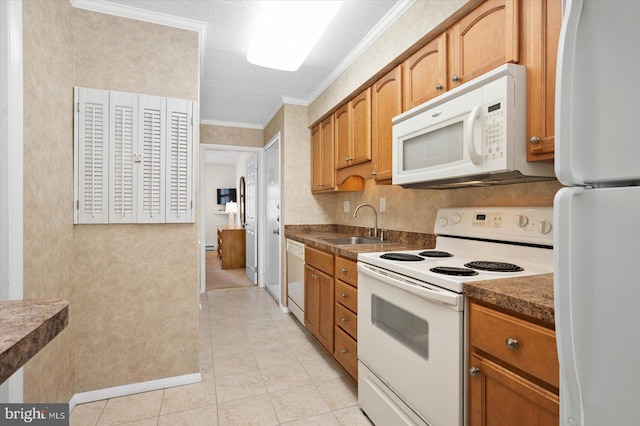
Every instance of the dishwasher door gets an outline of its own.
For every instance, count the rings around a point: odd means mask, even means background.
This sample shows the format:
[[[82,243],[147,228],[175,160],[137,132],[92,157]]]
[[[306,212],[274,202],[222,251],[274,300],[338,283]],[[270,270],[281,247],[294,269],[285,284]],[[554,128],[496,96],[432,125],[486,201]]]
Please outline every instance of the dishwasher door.
[[[304,326],[304,275],[305,253],[305,245],[299,242],[287,238],[287,304],[289,309]]]

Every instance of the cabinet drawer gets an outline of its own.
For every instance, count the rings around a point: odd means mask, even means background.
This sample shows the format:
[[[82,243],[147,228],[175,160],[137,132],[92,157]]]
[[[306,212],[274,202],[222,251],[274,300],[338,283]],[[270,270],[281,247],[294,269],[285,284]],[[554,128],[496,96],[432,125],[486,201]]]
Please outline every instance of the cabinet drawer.
[[[334,277],[354,286],[357,287],[357,269],[356,262],[345,258],[339,257],[335,257],[335,272]]]
[[[322,271],[331,276],[333,276],[334,269],[333,254],[332,254],[308,247],[305,247],[305,263],[314,267]]]
[[[351,377],[357,380],[357,344],[355,340],[338,327],[335,327],[335,346],[334,357],[345,369]]]
[[[357,289],[338,280],[336,280],[335,287],[335,300],[349,309],[357,314]]]
[[[339,303],[336,303],[335,308],[335,325],[341,328],[345,331],[352,337],[357,340],[357,315],[352,312],[348,309],[343,306]]]
[[[471,346],[487,353],[555,387],[559,387],[559,365],[557,354],[555,332],[552,330],[486,307],[472,303],[470,310],[470,322],[471,326],[470,339]],[[512,348],[507,344],[511,338]]]

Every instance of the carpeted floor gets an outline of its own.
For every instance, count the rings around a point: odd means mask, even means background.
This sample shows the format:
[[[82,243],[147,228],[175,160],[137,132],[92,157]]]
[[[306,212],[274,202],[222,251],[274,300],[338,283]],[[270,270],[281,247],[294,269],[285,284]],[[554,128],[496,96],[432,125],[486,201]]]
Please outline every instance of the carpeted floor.
[[[249,287],[255,286],[246,275],[244,268],[236,269],[230,269],[222,270],[221,267],[217,251],[208,251],[205,253],[206,259],[206,291],[221,289]]]

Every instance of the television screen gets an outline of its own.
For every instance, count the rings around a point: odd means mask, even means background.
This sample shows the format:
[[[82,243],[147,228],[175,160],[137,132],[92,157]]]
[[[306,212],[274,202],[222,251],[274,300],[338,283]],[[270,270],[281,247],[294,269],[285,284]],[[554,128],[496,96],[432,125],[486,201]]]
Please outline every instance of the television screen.
[[[217,204],[225,205],[228,202],[235,202],[237,201],[236,196],[236,189],[234,188],[218,188],[217,191]]]

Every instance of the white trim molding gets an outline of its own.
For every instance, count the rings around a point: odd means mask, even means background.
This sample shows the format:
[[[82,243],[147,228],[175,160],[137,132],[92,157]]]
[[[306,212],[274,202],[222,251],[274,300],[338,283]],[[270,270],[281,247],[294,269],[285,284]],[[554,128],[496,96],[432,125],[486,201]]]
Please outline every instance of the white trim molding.
[[[0,1],[0,8],[0,300],[19,300],[23,298],[23,140],[24,135],[23,122],[23,54],[22,23],[22,1]],[[23,372],[22,367],[0,386],[0,403],[23,403]]]
[[[213,120],[201,119],[200,124],[206,125],[210,125],[228,127],[244,128],[249,129],[264,130],[263,126],[259,124],[251,123],[231,122],[225,121]]]
[[[69,412],[72,412],[76,405],[86,403],[130,395],[173,387],[197,383],[202,381],[201,372],[196,373],[142,382],[102,389],[75,394],[73,396],[69,402]]]

